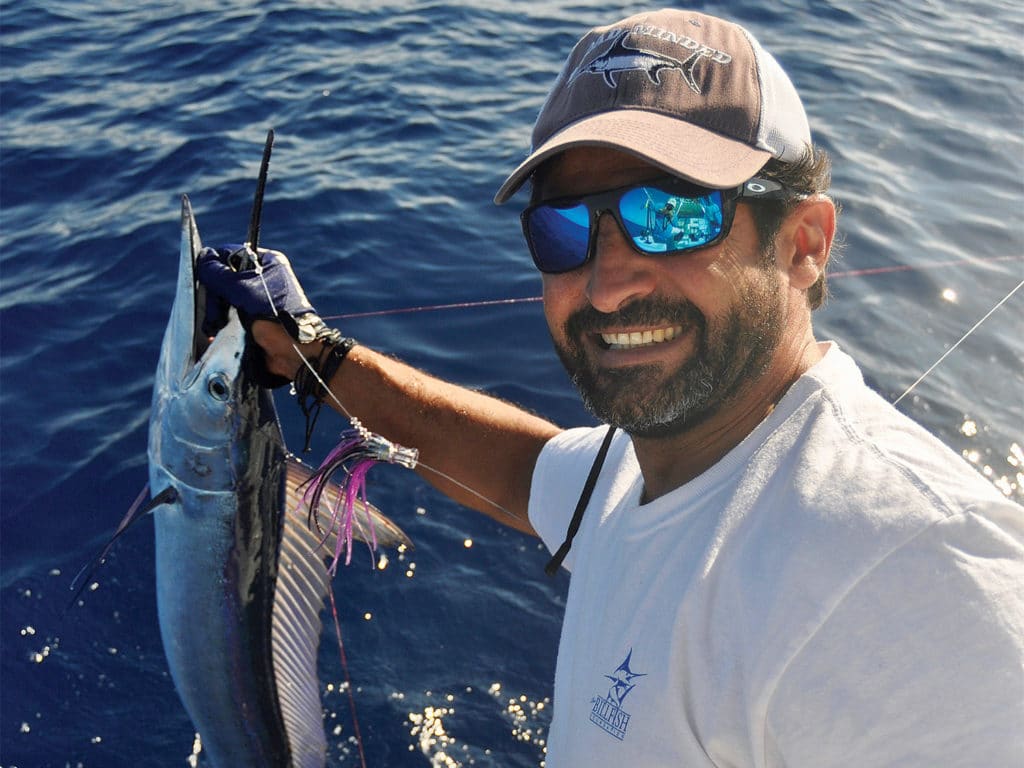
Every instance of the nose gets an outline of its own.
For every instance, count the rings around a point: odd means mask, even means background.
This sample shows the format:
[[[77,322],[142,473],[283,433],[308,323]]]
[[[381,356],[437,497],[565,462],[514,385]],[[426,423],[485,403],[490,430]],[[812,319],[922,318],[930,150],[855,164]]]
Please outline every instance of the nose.
[[[599,217],[594,256],[587,266],[589,270],[587,286],[587,297],[593,308],[605,313],[613,312],[639,298],[650,295],[657,286],[653,260],[637,253],[628,242],[624,233],[613,216],[605,212]]]

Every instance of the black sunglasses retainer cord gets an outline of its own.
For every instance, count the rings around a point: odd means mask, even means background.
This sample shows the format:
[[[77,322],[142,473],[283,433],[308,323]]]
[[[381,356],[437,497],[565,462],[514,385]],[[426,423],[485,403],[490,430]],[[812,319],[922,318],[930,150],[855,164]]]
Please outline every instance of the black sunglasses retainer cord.
[[[566,538],[562,544],[544,568],[548,576],[553,576],[561,566],[571,547],[572,542],[580,526],[584,511],[588,505],[612,440],[616,427],[609,426],[605,436],[590,471],[568,528]]]

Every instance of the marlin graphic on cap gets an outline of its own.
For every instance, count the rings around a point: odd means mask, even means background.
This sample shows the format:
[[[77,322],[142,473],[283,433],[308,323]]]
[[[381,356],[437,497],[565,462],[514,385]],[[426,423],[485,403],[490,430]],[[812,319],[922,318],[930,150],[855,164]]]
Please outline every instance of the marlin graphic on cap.
[[[601,75],[608,86],[612,88],[617,86],[617,77],[620,73],[630,71],[644,71],[652,83],[661,85],[661,73],[665,70],[677,70],[695,93],[701,93],[693,74],[693,69],[701,58],[714,56],[715,51],[702,47],[695,51],[684,61],[646,49],[629,46],[625,42],[626,35],[621,35],[606,52],[595,58],[575,72],[570,80],[570,84],[583,74]]]

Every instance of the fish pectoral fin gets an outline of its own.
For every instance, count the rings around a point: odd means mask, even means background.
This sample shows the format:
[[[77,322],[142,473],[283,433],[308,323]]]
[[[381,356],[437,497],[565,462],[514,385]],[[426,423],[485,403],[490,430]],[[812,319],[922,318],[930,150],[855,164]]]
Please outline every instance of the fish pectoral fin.
[[[353,527],[354,538],[365,543],[371,543],[375,541],[378,546],[396,549],[402,547],[410,551],[415,549],[413,542],[403,530],[393,521],[373,505],[357,500],[356,505],[355,523]]]
[[[69,609],[77,600],[94,573],[105,560],[116,540],[137,520],[157,507],[166,504],[173,503],[179,497],[173,487],[168,487],[162,491],[143,507],[142,503],[149,489],[148,483],[137,497],[102,550],[87,563],[81,569],[71,583],[69,587],[74,593],[65,610]]]

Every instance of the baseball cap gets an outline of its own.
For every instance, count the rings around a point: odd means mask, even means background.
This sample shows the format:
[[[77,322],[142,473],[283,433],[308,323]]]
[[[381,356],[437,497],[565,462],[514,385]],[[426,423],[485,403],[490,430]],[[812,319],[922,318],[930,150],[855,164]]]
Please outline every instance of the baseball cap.
[[[711,188],[733,188],[753,177],[769,159],[797,160],[811,143],[808,121],[796,89],[777,61],[741,25],[694,11],[665,9],[631,16],[612,25],[592,28],[573,48],[533,126],[531,154],[509,176],[493,198],[497,204],[505,203],[543,161],[574,146],[604,146],[630,152],[670,173]]]

